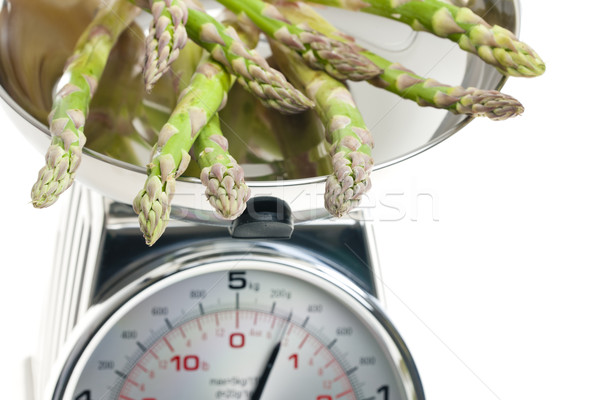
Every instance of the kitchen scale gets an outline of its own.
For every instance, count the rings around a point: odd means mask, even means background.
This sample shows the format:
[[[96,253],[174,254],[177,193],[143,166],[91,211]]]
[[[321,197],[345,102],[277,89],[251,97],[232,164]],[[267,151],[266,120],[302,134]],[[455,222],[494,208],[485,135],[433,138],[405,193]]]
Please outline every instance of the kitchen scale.
[[[76,184],[70,190],[70,204],[60,234],[38,353],[31,364],[34,400],[165,400],[170,399],[425,400],[424,388],[408,347],[387,314],[383,300],[392,283],[383,284],[384,272],[395,264],[378,259],[370,212],[366,207],[338,220],[329,219],[323,207],[324,177],[287,173],[284,162],[275,158],[244,163],[252,196],[246,212],[232,224],[214,217],[198,178],[184,177],[178,182],[169,229],[153,248],[145,246],[130,203],[145,180],[145,168],[90,149],[86,150]],[[48,81],[64,63],[83,23],[72,16],[89,16],[96,3],[76,0],[59,4],[37,0],[0,0],[0,36],[20,39],[0,41],[0,96],[10,118],[42,153],[49,143],[49,132],[43,122],[50,106],[45,100],[54,83]],[[427,34],[417,34],[396,22],[325,8],[321,11],[338,27],[355,35],[364,45],[442,83],[500,89],[505,80],[495,69],[458,50],[455,45]],[[349,84],[375,140],[373,183],[375,188],[394,165],[442,141],[466,125],[470,119],[437,110],[422,108],[365,84]],[[467,4],[490,21],[516,31],[519,20],[517,1],[478,0]],[[43,19],[47,36],[41,37],[25,33]],[[48,40],[62,39],[52,54],[47,53]],[[206,9],[217,14],[219,6],[207,0]],[[384,31],[389,42],[380,41]]]

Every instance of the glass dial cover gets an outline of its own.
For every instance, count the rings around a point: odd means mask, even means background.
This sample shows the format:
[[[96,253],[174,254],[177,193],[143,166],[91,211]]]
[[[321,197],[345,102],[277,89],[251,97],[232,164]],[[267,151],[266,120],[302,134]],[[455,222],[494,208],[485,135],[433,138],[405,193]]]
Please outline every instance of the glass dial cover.
[[[192,262],[175,272],[153,281],[121,303],[95,331],[74,362],[64,390],[55,389],[54,398],[81,400],[169,400],[215,399],[364,400],[417,399],[420,386],[416,372],[400,338],[389,326],[373,300],[342,275],[307,263],[255,257],[255,259],[215,261],[207,265],[196,265]],[[260,397],[251,397],[263,379]]]

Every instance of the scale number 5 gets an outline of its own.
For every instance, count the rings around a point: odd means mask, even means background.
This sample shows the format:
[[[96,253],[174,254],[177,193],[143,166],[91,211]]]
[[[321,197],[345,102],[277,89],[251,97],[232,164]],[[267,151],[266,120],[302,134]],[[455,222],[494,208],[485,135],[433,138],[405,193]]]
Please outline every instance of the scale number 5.
[[[240,290],[238,289],[243,289],[247,286],[247,282],[245,277],[246,271],[230,271],[229,274],[229,283],[228,287],[231,289]]]

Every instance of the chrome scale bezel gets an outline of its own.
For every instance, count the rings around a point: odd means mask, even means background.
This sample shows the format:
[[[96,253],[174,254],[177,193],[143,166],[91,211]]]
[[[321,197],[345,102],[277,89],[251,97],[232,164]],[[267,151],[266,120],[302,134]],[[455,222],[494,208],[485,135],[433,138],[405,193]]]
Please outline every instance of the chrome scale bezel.
[[[194,276],[219,271],[227,272],[244,263],[244,268],[288,275],[311,284],[328,293],[354,313],[373,335],[386,352],[406,390],[406,398],[410,400],[425,400],[424,391],[416,367],[405,343],[379,304],[377,299],[360,288],[345,275],[308,253],[283,243],[270,243],[245,241],[235,243],[215,242],[205,245],[187,248],[166,257],[160,258],[145,267],[149,269],[141,278],[137,279],[101,303],[93,306],[75,330],[54,367],[44,398],[54,400],[73,400],[76,383],[89,358],[104,336],[130,309],[164,288]],[[252,266],[247,266],[247,262],[253,262]]]

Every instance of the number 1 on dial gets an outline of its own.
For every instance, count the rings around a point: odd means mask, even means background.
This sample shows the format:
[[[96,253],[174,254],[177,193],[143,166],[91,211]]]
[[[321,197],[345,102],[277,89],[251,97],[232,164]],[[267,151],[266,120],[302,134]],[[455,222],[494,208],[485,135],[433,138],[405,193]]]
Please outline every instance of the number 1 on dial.
[[[383,400],[389,400],[388,397],[389,386],[387,385],[382,385],[377,391],[377,393],[383,393]]]

